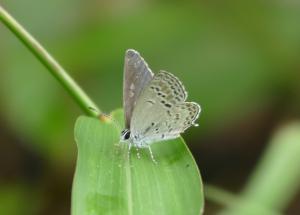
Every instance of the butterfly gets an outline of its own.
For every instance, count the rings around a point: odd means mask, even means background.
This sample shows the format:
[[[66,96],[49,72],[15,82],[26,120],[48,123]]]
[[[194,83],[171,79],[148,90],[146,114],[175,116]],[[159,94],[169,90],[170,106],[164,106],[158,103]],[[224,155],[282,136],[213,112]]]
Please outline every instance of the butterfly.
[[[124,67],[123,90],[123,101],[125,124],[125,128],[121,134],[121,141],[129,141],[129,151],[131,146],[138,148],[149,148],[152,159],[153,157],[150,146],[152,143],[165,140],[175,139],[188,128],[193,125],[197,126],[195,122],[199,116],[201,109],[197,103],[193,102],[186,102],[187,97],[187,93],[183,85],[179,79],[171,73],[164,71],[160,71],[154,75],[148,65],[138,52],[132,49],[126,50]]]

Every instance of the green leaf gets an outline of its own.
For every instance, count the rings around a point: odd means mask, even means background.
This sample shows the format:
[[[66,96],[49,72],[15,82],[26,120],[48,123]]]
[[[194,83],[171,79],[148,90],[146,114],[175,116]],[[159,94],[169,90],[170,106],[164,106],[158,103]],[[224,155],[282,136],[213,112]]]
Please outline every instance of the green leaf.
[[[75,127],[75,137],[78,148],[78,157],[72,192],[72,215],[116,214],[129,215],[134,214],[139,215],[158,214],[171,215],[181,214],[192,215],[201,214],[203,210],[204,204],[203,192],[201,178],[196,164],[192,156],[182,138],[153,144],[152,148],[157,164],[152,161],[147,149],[140,149],[140,160],[133,147],[128,157],[128,145],[124,143],[119,143],[119,139],[120,131],[115,122],[104,122],[94,118],[82,116],[78,118]],[[123,111],[117,111],[113,113],[114,118],[118,120],[121,126],[123,123]]]

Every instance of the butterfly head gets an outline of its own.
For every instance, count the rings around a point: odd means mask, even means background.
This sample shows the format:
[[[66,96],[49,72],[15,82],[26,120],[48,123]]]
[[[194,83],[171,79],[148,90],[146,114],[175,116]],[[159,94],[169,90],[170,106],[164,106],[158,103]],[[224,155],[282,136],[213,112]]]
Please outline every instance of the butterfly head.
[[[124,129],[121,133],[121,138],[120,138],[122,142],[128,142],[128,141],[134,146],[139,148],[143,148],[148,146],[147,142],[144,141],[141,137],[140,135],[136,135],[132,133],[129,129]]]

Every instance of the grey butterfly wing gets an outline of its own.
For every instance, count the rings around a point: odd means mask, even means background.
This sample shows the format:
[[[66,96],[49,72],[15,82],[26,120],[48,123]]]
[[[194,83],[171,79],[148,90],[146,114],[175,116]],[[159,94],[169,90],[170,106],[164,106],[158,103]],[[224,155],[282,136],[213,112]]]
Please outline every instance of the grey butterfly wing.
[[[152,72],[145,61],[140,55],[137,51],[130,49],[126,51],[125,58],[124,68],[123,89],[123,103],[125,119],[125,128],[129,129],[133,110],[137,100],[141,92],[146,85],[152,80],[153,76]]]
[[[198,117],[200,112],[200,107],[197,103],[191,102],[185,102],[187,94],[181,82],[173,74],[162,71],[155,75],[153,79],[141,94],[138,100],[133,113],[131,123],[131,130],[135,145],[141,147],[145,147],[154,142],[161,140],[172,139],[177,137],[185,130],[193,124]]]

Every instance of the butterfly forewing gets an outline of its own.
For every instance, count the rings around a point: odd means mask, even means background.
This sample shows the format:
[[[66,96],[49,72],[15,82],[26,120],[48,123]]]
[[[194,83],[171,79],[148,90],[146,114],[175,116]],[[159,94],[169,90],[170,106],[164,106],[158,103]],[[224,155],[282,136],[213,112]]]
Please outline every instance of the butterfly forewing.
[[[141,147],[145,147],[153,142],[166,139],[172,139],[178,137],[180,133],[192,125],[199,115],[200,107],[197,103],[189,102],[185,102],[187,95],[183,85],[176,76],[164,71],[161,71],[155,75],[152,81],[145,87],[140,96],[134,109],[131,122],[131,129],[132,135],[136,137],[136,144]]]
[[[147,64],[137,51],[130,49],[126,51],[125,58],[124,68],[123,91],[123,103],[125,118],[125,128],[130,128],[130,123],[132,115],[136,102],[140,95],[144,87],[148,85],[148,83],[153,79],[153,74],[149,68]]]

